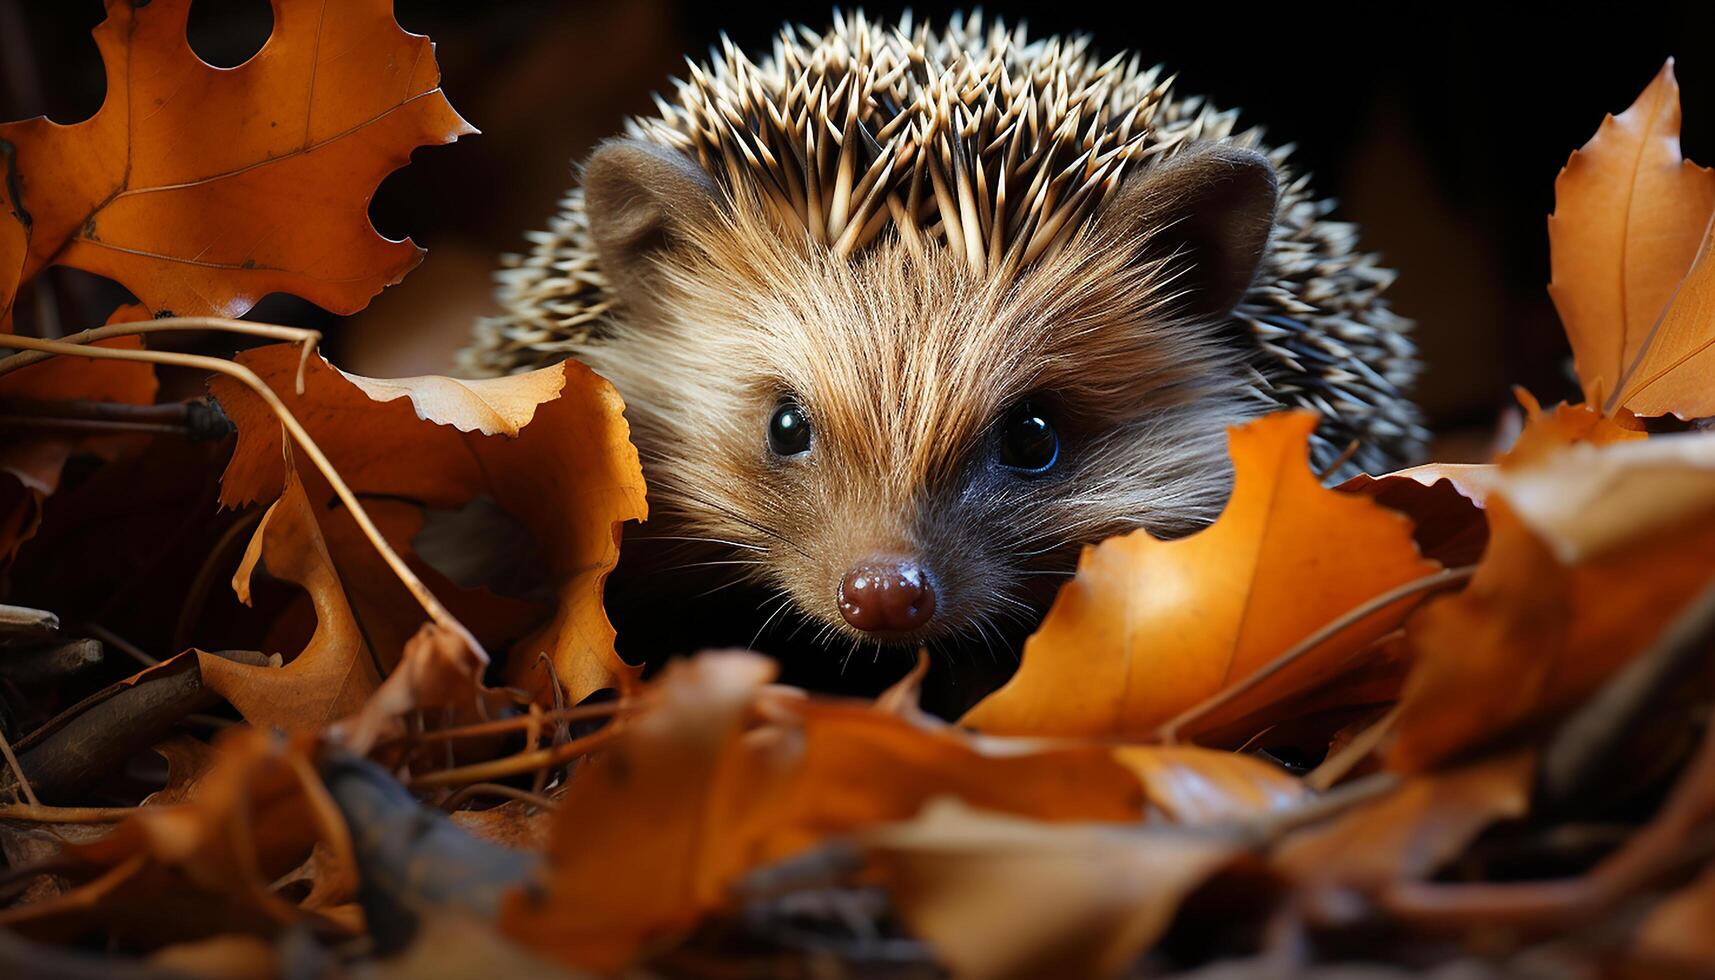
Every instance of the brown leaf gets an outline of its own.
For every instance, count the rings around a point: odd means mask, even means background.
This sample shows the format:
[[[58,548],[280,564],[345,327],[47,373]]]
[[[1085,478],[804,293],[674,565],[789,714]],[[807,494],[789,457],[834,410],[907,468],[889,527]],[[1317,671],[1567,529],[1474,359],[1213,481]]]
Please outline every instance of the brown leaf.
[[[1715,224],[1711,225],[1690,271],[1680,285],[1661,322],[1627,378],[1619,404],[1639,416],[1675,415],[1683,419],[1699,419],[1715,416],[1715,398],[1709,382],[1715,371],[1715,282]]]
[[[483,494],[529,530],[557,603],[553,618],[514,646],[508,679],[551,703],[549,678],[537,655],[548,652],[567,697],[575,702],[602,688],[633,689],[638,671],[618,658],[601,599],[602,584],[617,560],[620,524],[646,516],[642,474],[617,395],[607,383],[581,365],[570,361],[527,374],[473,384],[421,378],[379,382],[343,374],[318,357],[308,361],[304,395],[294,391],[300,352],[280,344],[243,353],[238,360],[258,373],[281,396],[359,497],[410,501],[416,507],[455,510]],[[282,484],[279,424],[261,400],[239,385],[217,378],[211,387],[238,428],[238,443],[222,483],[222,501],[229,506],[274,498]],[[331,536],[362,546],[348,529]],[[392,614],[420,624],[421,611]],[[328,522],[349,520],[341,512],[323,517]]]
[[[302,733],[319,733],[327,724],[358,711],[380,683],[380,676],[350,609],[296,470],[288,465],[286,489],[262,519],[232,581],[239,599],[249,605],[251,581],[258,562],[266,559],[269,573],[303,587],[314,605],[317,627],[307,646],[279,667],[253,666],[203,654],[199,656],[204,683],[225,697],[251,724]]]
[[[278,0],[275,31],[260,52],[236,68],[214,68],[195,56],[184,34],[191,0],[159,0],[146,4],[107,0],[108,17],[94,32],[108,75],[103,108],[86,121],[67,126],[39,118],[0,125],[0,138],[11,150],[0,162],[0,185],[17,195],[0,214],[0,320],[9,314],[19,282],[56,263],[117,279],[152,311],[239,316],[270,292],[292,292],[336,313],[353,313],[420,262],[420,249],[381,237],[366,219],[368,202],[383,177],[407,162],[412,149],[474,132],[452,109],[438,87],[438,71],[429,39],[403,32],[393,19],[390,0],[353,0],[328,7],[308,0]]]
[[[671,666],[651,688],[652,707],[629,722],[615,747],[579,768],[556,812],[547,879],[539,889],[513,893],[502,915],[505,932],[576,967],[617,970],[649,944],[670,938],[726,904],[728,886],[749,870],[796,853],[828,837],[911,817],[934,796],[953,795],[983,808],[1046,820],[1136,820],[1143,804],[1137,780],[1099,747],[1013,745],[1005,754],[978,750],[952,731],[930,731],[862,704],[823,703],[798,697],[764,696],[774,665],[752,654],[706,654]]]
[[[1555,183],[1556,210],[1548,222],[1553,277],[1549,289],[1570,340],[1586,401],[1599,407],[1625,384],[1640,350],[1691,264],[1715,207],[1715,173],[1681,158],[1679,93],[1671,58],[1632,106],[1618,116],[1606,117],[1594,137],[1571,157]],[[1670,361],[1678,354],[1662,352]]]
[[[970,710],[963,723],[995,733],[1146,737],[1171,718],[1251,674],[1324,625],[1386,591],[1434,572],[1438,565],[1418,555],[1407,519],[1362,497],[1326,490],[1308,469],[1307,440],[1315,419],[1307,413],[1279,413],[1230,431],[1230,444],[1237,474],[1233,496],[1215,525],[1181,540],[1159,541],[1141,530],[1085,549],[1076,578],[1063,587],[1042,626],[1027,642],[1020,669],[1009,683]],[[1416,601],[1408,597],[1366,618],[1198,723],[1189,734],[1233,722],[1328,680],[1374,640],[1395,628]]]
[[[1422,770],[1523,726],[1552,717],[1578,703],[1656,637],[1662,626],[1715,576],[1715,495],[1705,492],[1697,506],[1687,499],[1678,519],[1649,522],[1635,509],[1618,508],[1610,525],[1623,529],[1603,539],[1601,548],[1557,550],[1525,522],[1510,498],[1523,492],[1511,482],[1489,504],[1492,544],[1465,592],[1433,602],[1412,618],[1407,630],[1417,661],[1403,693],[1397,739],[1388,756],[1391,767],[1408,771]],[[1553,500],[1570,528],[1593,528],[1609,502],[1586,491],[1601,483],[1588,461],[1654,447],[1648,443],[1597,448],[1576,446],[1551,476],[1528,470],[1521,478],[1546,480],[1545,499]],[[1715,471],[1705,471],[1699,481],[1706,491],[1715,487]],[[1655,498],[1672,500],[1657,481]],[[1632,473],[1642,486],[1650,485],[1643,471]]]
[[[488,662],[472,651],[460,636],[433,623],[424,623],[418,633],[406,644],[401,661],[352,717],[345,719],[332,728],[328,735],[356,754],[367,755],[379,739],[404,734],[403,719],[410,713],[432,709],[445,709],[438,719],[447,725],[492,718],[509,699],[501,692],[487,690],[480,681]]]
[[[1296,881],[1372,887],[1398,879],[1425,879],[1461,852],[1480,832],[1499,820],[1523,817],[1528,808],[1535,755],[1529,751],[1516,751],[1445,771],[1413,775],[1387,795],[1349,810],[1332,821],[1293,834],[1273,851],[1273,864]]]
[[[315,783],[310,742],[283,739],[255,728],[241,727],[230,730],[217,744],[221,758],[189,802],[180,805],[142,807],[102,839],[65,847],[66,873],[77,887],[48,901],[0,910],[0,924],[34,938],[66,942],[96,925],[151,945],[233,931],[268,935],[289,924],[309,920],[335,932],[345,932],[334,921],[299,909],[270,892],[271,881],[306,860],[316,840],[328,841],[344,857],[344,867],[326,873],[345,875],[355,887],[349,838],[338,812]]]
[[[1525,413],[1525,424],[1514,444],[1496,460],[1499,468],[1516,469],[1535,464],[1574,444],[1607,445],[1619,442],[1644,440],[1647,434],[1626,423],[1635,423],[1624,410],[1618,418],[1605,415],[1592,405],[1559,403],[1550,411],[1544,411],[1535,397],[1521,388],[1513,391]],[[1486,489],[1493,489],[1494,476],[1492,472]]]
[[[1648,915],[1633,938],[1632,953],[1655,965],[1664,975],[1676,975],[1680,971],[1689,976],[1715,962],[1715,931],[1710,930],[1710,923],[1715,921],[1715,865],[1710,865],[1691,883],[1668,897]],[[1669,964],[1675,970],[1670,974],[1666,968]]]
[[[1251,756],[1187,746],[1127,746],[1114,749],[1114,758],[1132,771],[1143,785],[1149,802],[1176,824],[1203,825],[1248,819],[1300,803],[1311,795],[1301,780],[1274,765]]]
[[[928,941],[954,976],[967,980],[1046,977],[1093,978],[1120,976],[1166,929],[1184,896],[1242,850],[1236,839],[1166,827],[1130,828],[1071,823],[1049,824],[973,809],[955,800],[938,800],[911,821],[869,831],[860,838],[873,872],[914,934]]]
[[[0,443],[0,563],[7,561],[32,534],[39,522],[42,500],[56,491],[65,463],[75,455],[92,454],[109,460],[143,442],[136,436],[97,435],[9,424],[5,438]],[[0,399],[40,403],[88,401],[141,405],[153,404],[159,387],[151,364],[78,357],[56,357],[0,376]],[[147,312],[138,305],[123,306],[107,320],[111,324],[147,319]],[[99,346],[142,349],[140,337],[121,337],[99,342]]]

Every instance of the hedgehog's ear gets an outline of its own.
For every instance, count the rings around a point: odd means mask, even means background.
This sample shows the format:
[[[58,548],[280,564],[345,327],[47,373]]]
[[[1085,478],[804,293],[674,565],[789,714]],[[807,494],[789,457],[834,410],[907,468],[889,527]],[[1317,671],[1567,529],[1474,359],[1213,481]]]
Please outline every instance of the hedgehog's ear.
[[[1229,313],[1252,285],[1274,223],[1278,192],[1275,171],[1265,156],[1253,150],[1219,143],[1186,149],[1127,178],[1108,207],[1109,220],[1118,221],[1121,232],[1139,235],[1143,239],[1141,260],[1169,259],[1171,270],[1178,272],[1168,289],[1185,294],[1179,310],[1192,316],[1219,317]]]
[[[683,244],[691,226],[714,217],[719,190],[712,178],[681,152],[635,139],[614,139],[601,144],[585,163],[582,180],[591,236],[602,271],[625,300],[646,303],[653,290],[647,288],[658,259]]]

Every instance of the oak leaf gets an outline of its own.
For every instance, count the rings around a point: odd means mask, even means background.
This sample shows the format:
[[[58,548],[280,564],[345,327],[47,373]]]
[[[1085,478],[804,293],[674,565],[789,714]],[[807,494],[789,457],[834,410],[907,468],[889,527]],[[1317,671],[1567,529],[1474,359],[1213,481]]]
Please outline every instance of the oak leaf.
[[[1715,209],[1715,173],[1681,157],[1679,91],[1670,58],[1632,106],[1619,115],[1606,117],[1594,137],[1570,158],[1555,182],[1556,210],[1548,221],[1553,276],[1549,289],[1568,336],[1587,403],[1598,406],[1626,404],[1638,358],[1669,301],[1691,264]],[[1652,363],[1673,362],[1683,351],[1652,351]]]
[[[1362,497],[1324,489],[1309,470],[1307,440],[1316,420],[1308,413],[1279,413],[1229,431],[1236,476],[1232,498],[1215,524],[1186,538],[1163,542],[1140,530],[1085,549],[1076,577],[1063,587],[1042,626],[1027,642],[1018,674],[965,715],[964,722],[984,731],[1006,734],[1147,737],[1164,723],[1252,673],[1324,625],[1398,586],[1425,577],[1439,566],[1419,556],[1408,519]],[[1243,719],[1328,680],[1370,644],[1399,624],[1416,600],[1405,598],[1366,617],[1187,730],[1190,735]]]
[[[423,254],[411,242],[383,239],[367,220],[367,205],[382,177],[405,164],[415,146],[448,142],[473,131],[453,110],[438,87],[438,71],[429,39],[403,32],[393,18],[391,0],[349,0],[336,4],[275,0],[275,31],[258,53],[237,68],[208,66],[191,51],[185,32],[191,0],[107,1],[107,17],[93,32],[106,67],[106,95],[101,109],[88,120],[67,126],[38,118],[0,125],[0,189],[0,322],[8,318],[18,285],[51,264],[71,266],[118,280],[154,312],[240,316],[268,292],[291,292],[337,313],[353,313],[415,266]]]
[[[483,496],[528,530],[556,606],[549,621],[514,645],[508,680],[551,702],[552,681],[538,654],[550,654],[554,674],[574,702],[602,688],[633,689],[638,672],[614,652],[614,632],[602,607],[601,587],[617,560],[620,524],[646,516],[643,478],[617,393],[589,369],[570,361],[525,374],[478,383],[431,377],[380,381],[347,375],[315,356],[306,364],[303,395],[295,390],[300,351],[285,344],[245,352],[237,359],[263,378],[298,418],[357,495],[405,508],[455,510]],[[222,481],[222,502],[230,507],[276,497],[282,486],[280,426],[261,398],[236,383],[218,377],[210,386],[238,429],[237,445]],[[422,614],[387,576],[375,573],[362,583],[382,609],[362,608],[359,616],[420,624]],[[348,526],[350,519],[342,509],[320,514],[340,568],[375,560],[372,548]],[[436,594],[473,629],[465,609],[491,607],[497,597],[479,590],[440,592]],[[391,670],[408,632],[388,651],[377,648],[384,669]],[[520,565],[533,556],[514,553],[507,556]],[[402,554],[411,541],[394,540]],[[484,643],[513,638],[489,635]]]

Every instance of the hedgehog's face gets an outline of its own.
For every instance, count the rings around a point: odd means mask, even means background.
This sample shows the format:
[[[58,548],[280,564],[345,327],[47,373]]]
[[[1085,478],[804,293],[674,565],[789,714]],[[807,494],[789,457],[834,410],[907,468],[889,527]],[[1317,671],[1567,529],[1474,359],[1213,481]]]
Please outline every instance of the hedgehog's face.
[[[1162,259],[1162,239],[1141,240],[1134,206],[1097,219],[1072,245],[1024,270],[1005,275],[975,273],[944,247],[885,238],[851,259],[787,239],[743,203],[714,207],[698,173],[684,173],[680,196],[647,208],[675,164],[658,153],[623,147],[634,155],[617,174],[593,164],[585,185],[604,270],[615,277],[631,310],[610,338],[579,353],[624,395],[658,514],[673,523],[672,533],[723,543],[733,566],[767,582],[826,634],[912,645],[953,636],[988,637],[1003,621],[1035,622],[1082,544],[1141,526],[1161,536],[1186,533],[1217,515],[1231,484],[1223,430],[1255,409],[1238,354],[1218,322],[1247,284],[1254,253],[1235,292],[1192,274],[1163,282],[1181,267]]]

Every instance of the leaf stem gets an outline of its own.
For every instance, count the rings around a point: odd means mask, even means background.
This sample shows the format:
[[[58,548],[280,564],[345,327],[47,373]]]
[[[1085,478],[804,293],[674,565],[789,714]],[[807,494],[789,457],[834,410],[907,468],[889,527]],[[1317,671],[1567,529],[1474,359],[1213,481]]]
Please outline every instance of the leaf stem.
[[[151,320],[109,324],[66,336],[56,342],[65,345],[85,345],[116,337],[142,335],[160,332],[180,332],[204,330],[241,334],[300,344],[302,349],[296,383],[297,394],[303,394],[304,365],[321,340],[321,333],[315,330],[217,317],[167,317]],[[57,354],[24,342],[33,339],[10,335],[0,337],[0,348],[11,347],[27,348],[23,352],[0,359],[0,376],[43,361]],[[94,356],[77,350],[73,356]]]
[[[1243,679],[1215,693],[1157,728],[1155,735],[1163,744],[1175,744],[1182,728],[1205,717],[1242,694],[1254,689],[1265,680],[1289,666],[1335,636],[1384,608],[1406,598],[1466,581],[1474,574],[1476,566],[1472,565],[1443,571],[1407,583],[1364,602],[1321,628]]]

